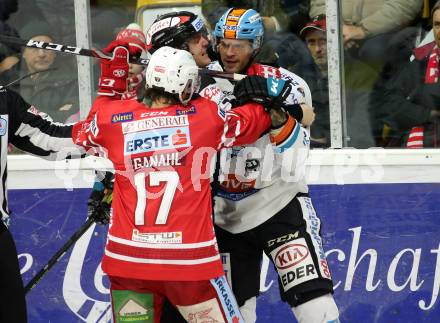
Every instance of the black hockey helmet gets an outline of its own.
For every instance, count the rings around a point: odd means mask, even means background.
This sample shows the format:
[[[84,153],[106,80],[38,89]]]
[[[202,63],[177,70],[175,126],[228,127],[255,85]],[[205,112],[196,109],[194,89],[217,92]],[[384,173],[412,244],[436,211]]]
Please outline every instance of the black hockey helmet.
[[[153,23],[147,32],[147,47],[149,52],[152,53],[159,48],[165,46],[169,46],[174,48],[188,50],[186,43],[190,38],[200,35],[208,38],[208,33],[203,21],[200,17],[193,13],[188,11],[180,11],[178,12],[172,12],[159,16]]]

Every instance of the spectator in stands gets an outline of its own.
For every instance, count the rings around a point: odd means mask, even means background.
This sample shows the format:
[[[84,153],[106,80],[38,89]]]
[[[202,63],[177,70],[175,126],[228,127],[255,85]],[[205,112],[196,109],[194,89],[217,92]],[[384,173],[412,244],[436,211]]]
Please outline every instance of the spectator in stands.
[[[439,147],[440,137],[440,132],[438,128],[440,123],[440,88],[438,79],[439,73],[440,19],[440,0],[434,6],[431,13],[434,36],[434,41],[414,50],[415,59],[407,64],[387,82],[385,89],[379,89],[375,94],[375,100],[382,103],[380,108],[386,111],[383,122],[390,127],[387,146],[400,146],[412,148]]]
[[[291,22],[290,12],[285,10],[281,5],[280,1],[274,0],[267,0],[264,4],[260,1],[238,1],[216,0],[202,0],[202,12],[207,20],[211,28],[212,29],[225,11],[232,6],[243,8],[251,8],[257,10],[262,16],[265,32],[282,31],[289,30],[289,26]]]
[[[252,1],[240,0],[242,1],[218,0],[202,0],[202,12],[212,29],[216,23],[224,12],[230,7],[251,8],[256,10],[262,15],[265,32],[264,42],[255,62],[265,63],[271,65],[277,65],[285,68],[304,78],[307,75],[311,75],[311,70],[313,67],[313,61],[307,49],[299,37],[290,31],[296,28],[292,26],[292,22],[303,19],[302,8],[308,9],[308,0],[284,1],[280,0]]]
[[[306,80],[311,90],[315,109],[316,116],[315,121],[311,128],[311,145],[314,147],[328,147],[330,144],[330,130],[329,109],[327,51],[326,26],[326,19],[324,14],[316,17],[303,28],[300,33],[304,40],[315,62],[316,77]],[[368,148],[374,146],[368,114],[370,101],[369,100],[370,89],[376,78],[375,73],[367,66],[358,60],[349,57],[345,66],[346,110],[347,129],[349,138],[348,146],[358,148]]]
[[[383,61],[387,55],[387,45],[394,37],[400,37],[400,30],[405,27],[411,24],[419,14],[422,6],[423,1],[419,0],[342,0],[342,18],[343,22],[342,31],[344,42],[346,49],[354,49],[358,54],[360,58],[374,64],[379,64],[379,71]],[[313,17],[321,14],[325,14],[325,0],[310,0],[310,16]]]
[[[17,31],[8,24],[7,21],[10,15],[17,10],[17,0],[4,0],[0,2],[0,34],[2,35],[18,37]],[[18,62],[18,58],[15,56],[19,53],[20,49],[19,47],[4,43],[0,42],[0,85],[4,83],[1,73],[9,68]]]
[[[93,45],[98,48],[104,48],[110,41],[114,39],[115,34],[117,33],[121,26],[125,26],[132,22],[134,16],[136,4],[136,0],[90,0],[90,10],[92,25],[92,35]]]
[[[21,60],[4,73],[8,74],[8,82],[10,82],[24,76],[24,78],[12,88],[20,93],[28,102],[37,106],[45,107],[45,112],[52,116],[54,121],[63,122],[70,116],[78,111],[79,106],[78,101],[78,90],[76,73],[70,69],[70,65],[66,64],[58,64],[56,54],[54,51],[25,47],[23,50]],[[46,42],[54,42],[51,26],[44,22],[30,21],[20,32],[20,36],[24,39],[31,39]]]

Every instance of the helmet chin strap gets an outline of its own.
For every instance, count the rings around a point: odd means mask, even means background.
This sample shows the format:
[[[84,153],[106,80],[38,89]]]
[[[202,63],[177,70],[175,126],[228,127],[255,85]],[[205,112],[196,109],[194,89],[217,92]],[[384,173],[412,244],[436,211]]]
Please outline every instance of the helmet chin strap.
[[[179,94],[179,100],[183,105],[187,105],[188,102],[192,97],[194,93],[194,85],[192,84],[192,80],[190,83],[189,80],[184,90],[180,93]],[[183,95],[185,95],[185,98],[183,98]]]

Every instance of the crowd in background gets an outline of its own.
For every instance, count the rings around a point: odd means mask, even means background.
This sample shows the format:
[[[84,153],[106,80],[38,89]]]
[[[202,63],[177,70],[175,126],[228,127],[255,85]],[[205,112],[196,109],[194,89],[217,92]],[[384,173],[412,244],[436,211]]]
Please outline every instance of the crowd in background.
[[[344,116],[348,146],[358,148],[380,147],[411,148],[437,147],[440,137],[438,126],[440,118],[440,93],[438,85],[438,60],[435,28],[430,40],[424,41],[425,36],[429,38],[432,27],[430,15],[436,1],[426,0],[341,0],[344,68],[345,112]],[[228,1],[202,0],[201,9],[208,27],[212,27],[226,8],[233,6],[256,9],[262,15],[265,28],[264,45],[257,58],[259,62],[284,67],[305,79],[311,88],[316,117],[315,123],[311,126],[312,147],[330,148],[330,131],[325,0],[280,0]],[[58,122],[76,121],[79,109],[76,60],[75,56],[28,48],[22,48],[0,41],[0,85],[6,85],[21,78],[10,87],[20,93],[25,99],[50,115]],[[0,34],[29,39],[72,45],[76,44],[74,9],[74,0],[60,0],[55,7],[47,0],[3,0],[0,4]],[[136,1],[94,0],[90,2],[92,41],[94,47],[102,48],[113,39],[120,29],[135,20]]]

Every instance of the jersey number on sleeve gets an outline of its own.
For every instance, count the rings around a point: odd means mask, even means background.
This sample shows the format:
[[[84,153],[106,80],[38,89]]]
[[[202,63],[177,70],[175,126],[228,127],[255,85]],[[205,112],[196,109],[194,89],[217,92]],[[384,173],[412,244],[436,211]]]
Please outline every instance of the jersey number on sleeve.
[[[169,171],[163,171],[159,172],[150,172],[148,177],[150,187],[159,186],[161,182],[166,182],[165,189],[159,209],[155,224],[166,224],[169,212],[179,181],[179,176],[177,172]],[[145,173],[139,173],[134,176],[134,180],[137,192],[137,203],[135,213],[135,225],[144,225],[145,221],[145,212],[147,196],[145,181]]]

